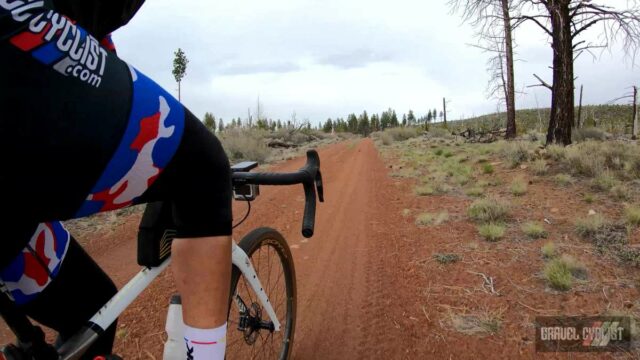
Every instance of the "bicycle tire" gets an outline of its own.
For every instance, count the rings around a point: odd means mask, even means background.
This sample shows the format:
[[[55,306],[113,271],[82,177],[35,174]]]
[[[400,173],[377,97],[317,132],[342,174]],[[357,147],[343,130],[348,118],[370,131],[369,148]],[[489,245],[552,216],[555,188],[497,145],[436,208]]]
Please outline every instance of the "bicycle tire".
[[[274,229],[263,227],[254,230],[245,236],[238,245],[250,258],[258,276],[281,323],[281,332],[275,332],[263,329],[257,330],[261,346],[266,344],[265,336],[271,339],[269,355],[259,354],[256,358],[254,350],[257,350],[255,345],[259,343],[258,339],[254,339],[253,343],[247,338],[247,334],[238,328],[239,321],[234,321],[234,317],[240,318],[240,312],[234,302],[237,290],[239,296],[242,291],[238,287],[239,283],[249,295],[249,300],[246,294],[242,300],[251,310],[262,312],[263,308],[255,297],[251,298],[252,290],[245,281],[241,281],[242,272],[235,265],[232,270],[227,337],[227,353],[230,358],[248,358],[289,360],[292,351],[296,318],[296,282],[294,265],[290,249],[284,237]],[[281,266],[284,279],[286,299],[283,304],[279,303],[279,294],[270,294],[272,267],[272,260],[268,262],[268,277],[264,277],[264,267],[261,267],[264,256],[263,250],[277,254],[277,264]],[[278,350],[273,348],[274,334],[282,333],[282,340]],[[251,356],[238,356],[239,351],[243,353],[251,351]],[[280,283],[277,278],[272,285],[277,288]],[[280,317],[282,308],[286,308],[285,316]],[[267,315],[262,316],[258,313],[257,318],[265,317],[269,319]],[[246,303],[251,300],[251,304]]]

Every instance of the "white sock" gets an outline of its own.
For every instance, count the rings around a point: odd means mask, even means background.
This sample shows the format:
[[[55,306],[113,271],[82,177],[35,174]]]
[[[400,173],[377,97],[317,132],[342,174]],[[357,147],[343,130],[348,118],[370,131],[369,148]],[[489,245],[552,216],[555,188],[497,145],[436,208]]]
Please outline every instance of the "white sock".
[[[185,339],[187,355],[187,360],[224,360],[226,344],[226,335],[227,323],[217,328],[211,329],[199,329],[190,327],[185,325],[184,337]]]

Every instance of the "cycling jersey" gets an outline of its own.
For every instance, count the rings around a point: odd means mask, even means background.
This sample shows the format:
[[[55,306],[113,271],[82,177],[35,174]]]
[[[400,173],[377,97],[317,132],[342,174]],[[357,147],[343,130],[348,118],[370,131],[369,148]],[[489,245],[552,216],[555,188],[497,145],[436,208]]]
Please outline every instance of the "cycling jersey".
[[[61,297],[68,296],[71,287],[85,288],[78,277],[65,270],[90,265],[83,252],[73,250],[74,239],[58,221],[153,201],[161,201],[171,206],[177,238],[231,235],[231,180],[228,160],[219,142],[202,123],[173,97],[141,72],[118,58],[110,49],[112,45],[107,35],[130,19],[143,2],[134,0],[70,1],[0,0],[0,157],[0,187],[3,191],[3,208],[10,209],[0,219],[3,236],[0,240],[0,284],[28,314],[63,334],[69,335],[80,328],[92,311],[97,311],[115,289],[108,279],[96,282],[100,296],[90,300],[79,297],[88,304],[82,316],[58,318],[47,305],[56,304],[55,314],[73,312],[77,302],[66,302]],[[106,277],[96,270],[85,274],[90,278]]]

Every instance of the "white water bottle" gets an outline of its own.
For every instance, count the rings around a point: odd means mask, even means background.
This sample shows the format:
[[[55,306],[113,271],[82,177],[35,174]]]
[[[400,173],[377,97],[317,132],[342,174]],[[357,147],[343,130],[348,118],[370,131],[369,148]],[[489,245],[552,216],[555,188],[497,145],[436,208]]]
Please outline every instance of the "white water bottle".
[[[165,341],[163,359],[166,360],[184,360],[186,357],[186,350],[184,336],[184,325],[183,321],[181,300],[180,295],[173,295],[171,299],[167,314],[165,330],[168,336],[166,343]]]

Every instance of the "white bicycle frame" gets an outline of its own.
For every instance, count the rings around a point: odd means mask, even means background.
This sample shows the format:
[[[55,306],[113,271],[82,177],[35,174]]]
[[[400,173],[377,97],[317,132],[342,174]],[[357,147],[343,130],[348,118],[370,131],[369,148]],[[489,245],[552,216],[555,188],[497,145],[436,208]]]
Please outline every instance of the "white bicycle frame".
[[[171,260],[169,256],[162,264],[157,267],[143,269],[135,276],[113,297],[91,318],[89,322],[96,325],[101,329],[107,329],[142,292],[152,283],[154,279],[168,267]],[[281,325],[256,273],[248,255],[234,241],[232,247],[232,262],[240,271],[252,288],[264,309],[273,323],[275,331],[280,331]],[[70,360],[77,359],[88,346],[82,346],[78,348],[62,357],[62,360]],[[238,307],[238,303],[234,301]]]

